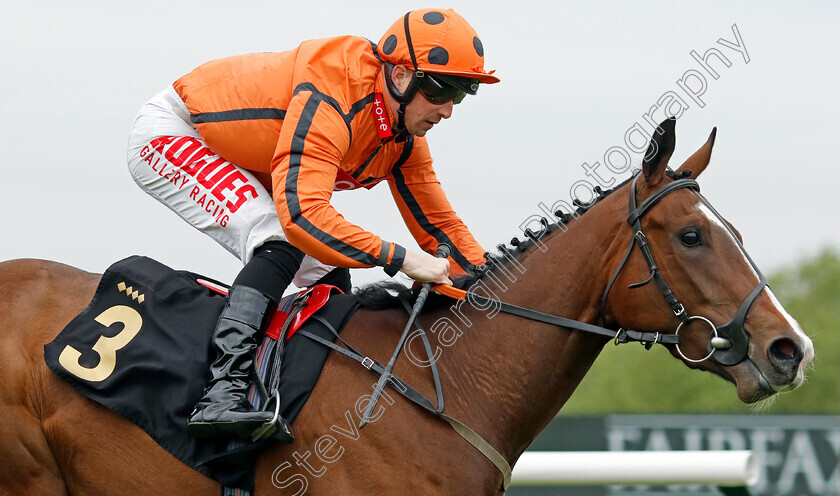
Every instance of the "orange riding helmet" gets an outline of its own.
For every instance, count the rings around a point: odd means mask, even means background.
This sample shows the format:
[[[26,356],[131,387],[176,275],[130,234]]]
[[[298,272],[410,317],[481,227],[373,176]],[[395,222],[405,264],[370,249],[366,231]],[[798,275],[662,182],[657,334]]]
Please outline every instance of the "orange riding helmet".
[[[396,21],[382,37],[377,47],[381,58],[396,65],[406,65],[414,68],[414,70],[474,79],[481,83],[498,83],[499,78],[484,70],[484,48],[475,30],[465,19],[452,9],[422,9],[408,12],[404,17]]]
[[[386,85],[390,93],[399,104],[397,125],[393,127],[396,134],[405,137],[408,133],[404,123],[404,117],[406,106],[420,90],[431,103],[443,103],[449,100],[459,103],[467,94],[476,95],[480,83],[497,83],[500,79],[484,69],[484,48],[477,34],[467,21],[452,9],[422,9],[408,12],[388,29],[377,46],[377,52],[385,64]],[[406,89],[401,93],[392,80],[391,75],[395,65],[413,66],[414,74]]]

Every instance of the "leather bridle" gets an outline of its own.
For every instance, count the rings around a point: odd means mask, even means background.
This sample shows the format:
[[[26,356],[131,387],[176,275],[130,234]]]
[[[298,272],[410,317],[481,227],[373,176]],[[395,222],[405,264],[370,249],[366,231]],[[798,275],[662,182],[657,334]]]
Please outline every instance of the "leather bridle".
[[[631,242],[622,260],[609,282],[601,298],[600,317],[604,322],[607,298],[618,276],[628,261],[634,246],[638,244],[651,275],[646,281],[630,285],[631,289],[641,287],[653,281],[676,317],[681,321],[673,334],[658,332],[644,332],[620,328],[616,331],[599,326],[521,307],[444,285],[435,285],[435,291],[456,299],[465,299],[472,304],[553,325],[611,337],[615,343],[640,342],[648,349],[654,344],[674,345],[679,355],[687,362],[698,363],[711,359],[720,365],[727,366],[738,364],[748,356],[749,336],[744,327],[746,317],[753,303],[767,285],[767,280],[746,252],[735,233],[717,212],[699,193],[699,184],[691,179],[677,179],[660,188],[638,206],[636,199],[636,185],[640,173],[633,178],[630,189],[628,222],[633,230]],[[641,226],[642,217],[668,194],[681,189],[689,189],[695,194],[699,201],[711,211],[729,233],[743,255],[758,276],[759,282],[742,303],[731,321],[721,326],[716,326],[706,317],[691,315],[670,289],[659,270]],[[708,354],[700,360],[686,356],[680,347],[680,332],[685,325],[689,325],[693,321],[700,321],[709,326],[712,331],[707,346]]]
[[[699,184],[691,179],[677,179],[659,189],[637,206],[636,195],[636,186],[640,173],[632,179],[629,200],[629,215],[627,220],[633,231],[631,242],[624,257],[609,282],[601,298],[600,314],[603,321],[608,295],[618,276],[628,260],[633,248],[637,243],[650,272],[650,276],[647,280],[629,285],[631,289],[639,288],[653,281],[676,317],[681,321],[673,335],[665,335],[653,341],[665,344],[674,344],[680,356],[688,362],[699,363],[711,358],[720,365],[729,366],[739,363],[746,358],[749,346],[749,336],[744,326],[747,315],[753,303],[767,285],[767,280],[749,256],[728,224],[706,200],[699,193]],[[743,301],[732,320],[724,325],[716,326],[707,318],[700,316],[692,316],[674,294],[661,274],[641,226],[642,217],[654,206],[667,195],[679,189],[688,189],[713,213],[728,232],[759,278],[758,284]],[[690,358],[679,348],[679,333],[684,325],[688,325],[693,321],[701,321],[708,325],[712,330],[707,347],[708,355],[701,359]],[[619,329],[619,334],[626,331]],[[615,339],[620,342],[618,334]]]

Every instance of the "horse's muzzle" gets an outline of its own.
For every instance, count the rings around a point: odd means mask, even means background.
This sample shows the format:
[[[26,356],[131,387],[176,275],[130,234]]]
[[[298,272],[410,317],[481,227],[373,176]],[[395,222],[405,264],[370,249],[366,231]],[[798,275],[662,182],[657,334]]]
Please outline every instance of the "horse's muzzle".
[[[804,379],[803,366],[808,364],[813,356],[813,348],[810,342],[800,344],[797,340],[787,337],[781,337],[772,342],[767,349],[767,358],[774,372],[770,374],[765,374],[770,381],[773,388],[776,392],[792,389],[800,385]],[[807,362],[803,362],[807,355]]]

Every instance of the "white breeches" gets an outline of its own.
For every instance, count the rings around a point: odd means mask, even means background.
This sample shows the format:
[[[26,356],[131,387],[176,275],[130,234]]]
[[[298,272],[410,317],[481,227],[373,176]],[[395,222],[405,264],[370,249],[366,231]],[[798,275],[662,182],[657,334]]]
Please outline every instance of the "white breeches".
[[[256,248],[269,240],[286,240],[271,195],[250,172],[226,161],[209,149],[190,121],[188,109],[171,86],[156,95],[141,108],[130,133],[127,158],[130,172],[136,183],[146,192],[171,209],[191,225],[212,238],[245,263],[250,259]],[[334,268],[307,255],[293,281],[297,287],[307,287]]]

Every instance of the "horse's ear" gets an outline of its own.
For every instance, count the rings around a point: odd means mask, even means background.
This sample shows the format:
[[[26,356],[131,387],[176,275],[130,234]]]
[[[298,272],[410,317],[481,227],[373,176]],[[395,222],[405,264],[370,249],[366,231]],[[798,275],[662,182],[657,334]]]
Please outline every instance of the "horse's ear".
[[[706,143],[682,164],[677,171],[679,173],[687,170],[691,172],[690,178],[695,179],[703,172],[710,162],[710,158],[716,136],[716,126],[712,131]]]
[[[676,138],[675,131],[676,118],[671,117],[661,123],[654,132],[648,148],[644,157],[642,170],[648,184],[655,187],[660,183],[665,176],[665,173],[668,162],[674,151]]]

